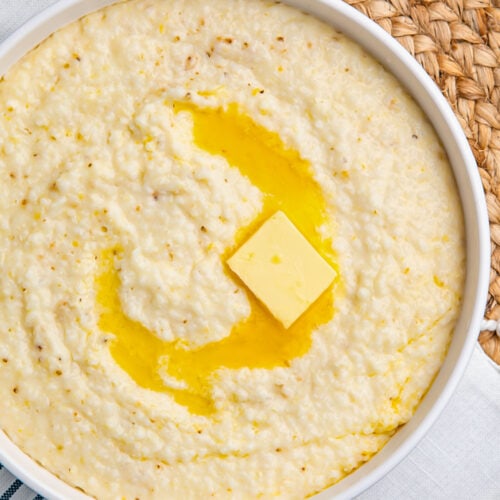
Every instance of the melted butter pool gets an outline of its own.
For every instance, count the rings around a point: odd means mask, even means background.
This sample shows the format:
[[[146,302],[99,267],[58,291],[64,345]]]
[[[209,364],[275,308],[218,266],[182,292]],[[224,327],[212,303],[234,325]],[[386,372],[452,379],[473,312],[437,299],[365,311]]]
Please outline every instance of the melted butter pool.
[[[215,409],[211,394],[211,385],[217,369],[262,368],[267,369],[288,366],[291,360],[306,354],[311,345],[313,331],[320,325],[329,321],[333,315],[333,286],[326,290],[320,297],[290,328],[285,329],[250,292],[246,292],[251,310],[249,317],[234,326],[228,336],[221,340],[193,350],[187,350],[178,342],[164,342],[138,322],[126,316],[122,309],[119,293],[121,284],[116,266],[119,259],[119,250],[106,250],[102,256],[101,272],[96,280],[97,300],[102,310],[98,324],[99,328],[114,335],[109,351],[118,364],[140,387],[171,394],[177,403],[186,406],[193,414],[210,415]],[[194,144],[198,147],[212,154],[222,156],[260,189],[264,196],[263,210],[248,226],[240,229],[235,236],[235,242],[221,256],[225,272],[232,280],[241,283],[224,262],[264,221],[278,210],[282,210],[330,265],[338,272],[330,240],[321,236],[318,229],[326,220],[326,205],[321,189],[314,179],[310,165],[296,151],[286,148],[279,136],[254,122],[233,104],[226,109],[200,108],[191,103],[177,102],[173,104],[176,113],[187,112],[192,115]],[[184,388],[173,388],[165,382],[168,378],[177,380]]]

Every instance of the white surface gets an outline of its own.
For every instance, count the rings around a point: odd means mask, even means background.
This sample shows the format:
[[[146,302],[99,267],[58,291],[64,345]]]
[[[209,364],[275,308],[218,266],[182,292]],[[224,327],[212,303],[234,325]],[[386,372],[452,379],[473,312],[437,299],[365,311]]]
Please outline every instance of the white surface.
[[[0,41],[4,39],[28,19],[45,8],[54,3],[58,0],[0,0]]]
[[[443,414],[417,449],[386,477],[358,498],[366,499],[419,498],[500,499],[500,412],[499,375],[480,353],[476,351],[465,378]],[[381,455],[388,456],[389,448],[394,452],[391,458],[403,455],[406,447],[423,433],[453,388],[460,369],[455,369],[455,363],[447,363],[410,426],[405,427]],[[55,2],[51,0],[0,0],[0,40],[32,14]],[[454,357],[457,366],[465,363],[472,337],[464,338],[471,317],[478,324],[477,307],[471,305],[461,324],[462,331],[450,349],[450,358]],[[421,75],[413,76],[389,51],[379,50],[380,57],[394,68],[396,73],[409,84],[422,82]],[[484,244],[484,220],[476,220],[471,216],[468,221],[468,255],[484,255],[484,248],[478,248],[471,236],[476,230],[475,223],[483,232],[477,240]],[[439,128],[440,114],[432,111],[433,102],[418,89],[415,93],[422,106],[435,116],[434,125]],[[472,182],[473,189],[468,187],[467,175],[463,175],[459,182],[462,194],[469,189],[476,192],[463,197],[470,204],[477,194],[478,178]],[[358,473],[352,476],[370,478],[388,466],[372,460],[368,467],[370,474]],[[477,273],[484,275],[484,265],[479,268],[474,260],[469,267],[469,279],[473,282]],[[400,58],[408,58],[399,47]],[[448,150],[450,157],[459,154]],[[406,61],[406,67],[416,63]],[[318,10],[327,11],[318,6]],[[433,399],[436,403],[431,407]]]
[[[383,479],[357,498],[357,500],[401,499],[464,500],[468,499],[487,500],[500,500],[500,373],[478,347],[475,351],[464,377],[455,393],[443,413],[427,435],[417,447],[405,460]]]

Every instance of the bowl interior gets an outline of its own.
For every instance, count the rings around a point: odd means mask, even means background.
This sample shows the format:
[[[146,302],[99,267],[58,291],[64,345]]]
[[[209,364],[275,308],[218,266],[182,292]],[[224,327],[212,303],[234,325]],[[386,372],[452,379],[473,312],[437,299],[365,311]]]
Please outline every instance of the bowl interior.
[[[438,88],[415,60],[389,35],[369,19],[340,0],[285,0],[284,2],[318,17],[357,42],[397,77],[423,109],[439,136],[447,152],[456,180],[462,203],[466,228],[467,271],[462,309],[446,359],[435,381],[412,418],[373,459],[337,484],[319,494],[316,498],[352,498],[378,480],[406,456],[428,430],[446,404],[464,371],[475,344],[486,301],[489,270],[489,235],[488,220],[483,191],[476,164],[460,126],[451,109]],[[112,4],[116,0],[62,0],[28,22],[0,46],[0,76],[28,51],[57,29],[96,9]],[[46,497],[57,499],[83,499],[88,497],[62,482],[24,454],[0,431],[0,461],[23,481]]]

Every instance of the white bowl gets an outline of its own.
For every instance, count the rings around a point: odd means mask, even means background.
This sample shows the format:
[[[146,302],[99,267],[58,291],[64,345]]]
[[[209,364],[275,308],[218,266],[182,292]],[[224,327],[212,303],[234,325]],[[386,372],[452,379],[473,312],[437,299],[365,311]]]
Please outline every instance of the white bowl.
[[[376,482],[402,460],[427,432],[445,406],[465,370],[475,344],[486,301],[490,263],[488,219],[483,191],[475,161],[462,130],[451,109],[438,88],[417,62],[389,35],[375,23],[340,0],[284,0],[284,2],[322,19],[360,44],[399,79],[425,112],[436,130],[446,150],[456,178],[465,217],[467,262],[466,282],[461,314],[445,361],[436,379],[412,418],[373,459],[335,485],[319,494],[317,499],[336,498],[343,499],[352,498]],[[28,51],[54,31],[90,12],[112,3],[116,0],[62,0],[28,22],[0,46],[0,76]],[[89,499],[86,495],[66,484],[44,469],[21,451],[0,430],[0,461],[30,487],[49,499]]]

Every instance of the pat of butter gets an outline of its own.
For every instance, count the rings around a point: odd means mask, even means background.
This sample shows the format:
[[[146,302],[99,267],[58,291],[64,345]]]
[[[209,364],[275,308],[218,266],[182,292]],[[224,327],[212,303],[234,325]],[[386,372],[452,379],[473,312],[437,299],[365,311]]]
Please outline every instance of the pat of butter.
[[[229,266],[255,295],[286,328],[293,324],[328,287],[337,274],[292,223],[283,212],[278,211],[263,224],[227,261]]]

